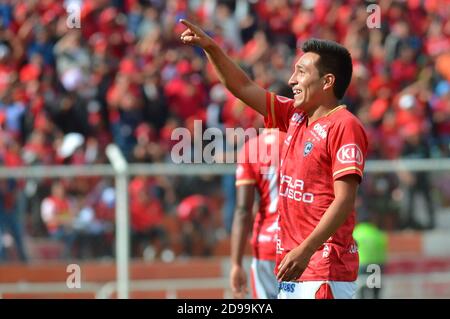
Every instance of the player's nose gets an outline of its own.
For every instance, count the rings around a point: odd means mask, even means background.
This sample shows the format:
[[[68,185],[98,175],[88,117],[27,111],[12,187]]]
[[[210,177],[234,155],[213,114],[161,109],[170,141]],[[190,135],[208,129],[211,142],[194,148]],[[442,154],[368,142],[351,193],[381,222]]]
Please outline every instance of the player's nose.
[[[293,73],[288,81],[288,84],[291,86],[293,86],[297,84],[296,77],[295,78],[295,73]]]

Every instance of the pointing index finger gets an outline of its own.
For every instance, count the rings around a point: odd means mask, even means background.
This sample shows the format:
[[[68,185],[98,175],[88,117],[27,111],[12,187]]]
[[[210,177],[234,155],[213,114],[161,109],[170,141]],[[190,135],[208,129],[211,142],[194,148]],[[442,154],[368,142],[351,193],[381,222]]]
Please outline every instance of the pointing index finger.
[[[179,22],[180,22],[184,25],[192,30],[192,31],[197,32],[199,31],[199,28],[195,25],[187,20],[183,19],[180,19]]]

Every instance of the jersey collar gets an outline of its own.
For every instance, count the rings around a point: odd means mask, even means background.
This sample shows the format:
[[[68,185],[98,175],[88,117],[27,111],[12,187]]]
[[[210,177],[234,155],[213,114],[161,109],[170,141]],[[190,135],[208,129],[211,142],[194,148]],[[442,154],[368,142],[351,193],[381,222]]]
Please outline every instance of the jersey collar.
[[[346,108],[346,105],[340,105],[336,107],[329,111],[325,116],[326,117],[327,117],[333,113],[341,109]]]

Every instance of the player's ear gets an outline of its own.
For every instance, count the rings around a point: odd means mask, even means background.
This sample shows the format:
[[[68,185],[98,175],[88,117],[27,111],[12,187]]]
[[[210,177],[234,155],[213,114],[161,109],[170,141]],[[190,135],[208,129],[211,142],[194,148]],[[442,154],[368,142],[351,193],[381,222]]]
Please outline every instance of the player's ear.
[[[335,78],[334,74],[328,73],[323,76],[323,88],[324,90],[331,89],[335,83]]]

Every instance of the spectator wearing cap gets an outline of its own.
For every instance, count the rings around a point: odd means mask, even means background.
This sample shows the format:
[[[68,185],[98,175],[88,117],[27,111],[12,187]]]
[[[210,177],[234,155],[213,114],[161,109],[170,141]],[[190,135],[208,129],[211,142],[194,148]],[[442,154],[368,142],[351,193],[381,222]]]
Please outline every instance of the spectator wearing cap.
[[[41,76],[43,72],[43,60],[42,55],[38,53],[34,53],[31,57],[29,63],[25,65],[20,69],[19,78],[20,81],[25,84],[25,83],[34,81],[38,81]]]
[[[73,164],[77,165],[84,164],[84,151],[82,148],[85,142],[85,139],[83,135],[79,133],[67,133],[62,139],[56,153],[57,157],[56,160],[62,164]]]

